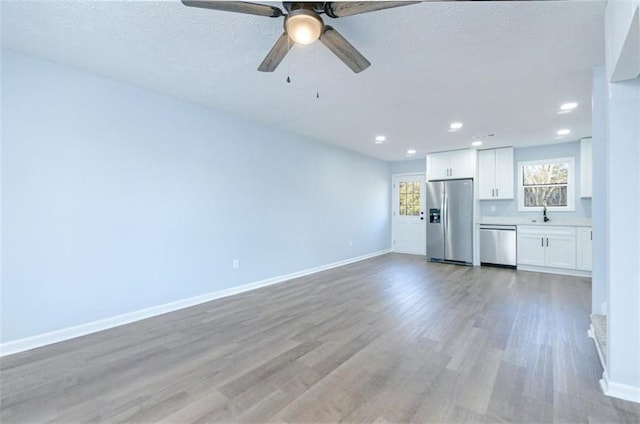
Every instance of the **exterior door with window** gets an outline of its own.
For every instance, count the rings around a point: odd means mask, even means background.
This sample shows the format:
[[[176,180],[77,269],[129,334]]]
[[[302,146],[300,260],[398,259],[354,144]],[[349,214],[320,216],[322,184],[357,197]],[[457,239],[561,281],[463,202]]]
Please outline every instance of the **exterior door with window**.
[[[425,184],[425,174],[402,174],[392,176],[393,203],[392,210],[392,250],[396,252],[422,255],[426,255]]]

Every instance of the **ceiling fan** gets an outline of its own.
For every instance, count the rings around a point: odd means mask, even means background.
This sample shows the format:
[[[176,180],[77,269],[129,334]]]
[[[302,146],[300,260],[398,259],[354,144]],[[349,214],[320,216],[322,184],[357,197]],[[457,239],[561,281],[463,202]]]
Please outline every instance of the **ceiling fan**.
[[[320,15],[324,14],[331,18],[336,18],[418,3],[420,1],[372,1],[300,2],[282,2],[284,10],[274,6],[238,1],[196,0],[181,0],[184,5],[192,7],[234,12],[276,18],[284,17],[284,31],[258,68],[262,72],[273,72],[288,52],[294,43],[306,45],[319,40],[354,72],[358,73],[370,66],[370,62],[337,31],[331,25],[325,25]]]

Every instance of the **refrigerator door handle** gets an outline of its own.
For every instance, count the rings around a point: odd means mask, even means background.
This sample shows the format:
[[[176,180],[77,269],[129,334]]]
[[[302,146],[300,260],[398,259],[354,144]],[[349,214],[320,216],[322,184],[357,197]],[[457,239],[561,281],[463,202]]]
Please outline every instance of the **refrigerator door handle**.
[[[442,197],[442,225],[445,244],[446,246],[446,232],[448,220],[447,196],[446,191],[445,191]]]

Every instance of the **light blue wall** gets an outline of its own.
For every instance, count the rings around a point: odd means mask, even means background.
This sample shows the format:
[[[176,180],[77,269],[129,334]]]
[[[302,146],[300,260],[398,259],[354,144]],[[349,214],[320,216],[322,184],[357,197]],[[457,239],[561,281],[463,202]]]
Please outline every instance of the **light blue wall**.
[[[592,117],[592,140],[593,166],[593,202],[592,206],[593,250],[592,273],[592,313],[607,315],[608,289],[608,260],[606,260],[609,250],[609,238],[607,226],[608,220],[607,165],[608,161],[607,122],[608,105],[607,94],[608,89],[604,65],[593,70],[592,101],[593,106]]]
[[[576,190],[575,211],[571,212],[548,212],[549,216],[553,219],[554,215],[559,218],[580,217],[591,217],[591,199],[586,199],[580,198],[580,180],[579,176],[580,164],[580,144],[578,140],[574,142],[562,143],[531,147],[514,149],[514,190],[515,198],[512,200],[486,200],[480,201],[481,216],[503,216],[516,217],[514,216],[533,217],[540,216],[540,212],[518,212],[517,190],[518,184],[518,162],[540,160],[567,157],[575,157],[575,174]],[[491,212],[491,206],[495,206],[496,210]]]
[[[9,341],[339,261],[390,248],[390,171],[387,163],[316,142],[95,75],[5,50],[2,54],[2,342]],[[232,270],[232,259],[240,258],[240,270]]]
[[[426,173],[426,161],[425,157],[420,159],[410,160],[404,161],[390,162],[390,170],[391,174],[416,173]]]

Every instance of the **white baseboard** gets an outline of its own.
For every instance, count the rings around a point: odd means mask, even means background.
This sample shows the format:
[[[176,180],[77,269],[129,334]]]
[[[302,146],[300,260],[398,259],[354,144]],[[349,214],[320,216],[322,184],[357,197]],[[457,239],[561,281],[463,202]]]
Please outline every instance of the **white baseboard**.
[[[600,381],[600,385],[604,394],[608,396],[616,398],[633,402],[640,403],[640,387],[623,384],[610,381],[609,377],[607,372],[603,373],[603,377]]]
[[[546,273],[563,275],[583,277],[591,278],[592,274],[590,271],[586,271],[573,269],[554,268],[538,266],[529,265],[525,265],[517,264],[517,271],[525,271]]]
[[[182,309],[217,299],[280,283],[293,279],[338,267],[390,253],[390,248],[337,262],[292,273],[259,281],[176,301],[104,319],[90,322],[0,344],[0,357],[9,355],[44,346],[97,332]]]
[[[596,339],[593,326],[592,324],[587,332],[589,338],[593,339],[596,347],[601,364],[603,368],[603,373],[602,377],[599,381],[601,389],[605,395],[633,402],[640,403],[640,387],[623,384],[610,381],[605,361],[603,360],[603,356],[599,345]]]

